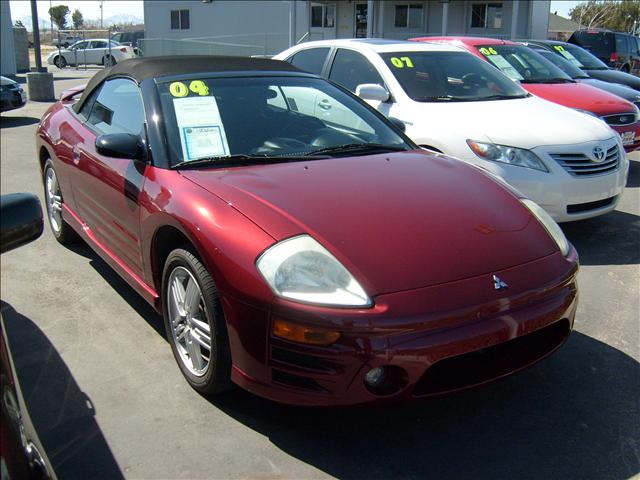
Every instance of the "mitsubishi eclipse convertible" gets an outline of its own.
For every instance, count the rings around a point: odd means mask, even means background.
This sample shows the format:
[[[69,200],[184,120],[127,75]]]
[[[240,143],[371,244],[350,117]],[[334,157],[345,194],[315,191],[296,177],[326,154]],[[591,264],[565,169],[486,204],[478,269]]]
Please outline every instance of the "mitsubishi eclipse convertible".
[[[64,245],[80,236],[143,297],[163,315],[168,340],[183,376],[194,389],[210,396],[235,384],[264,397],[288,404],[327,406],[419,398],[460,390],[508,375],[541,360],[561,346],[572,331],[577,302],[577,254],[556,223],[541,207],[483,171],[458,160],[422,151],[394,124],[346,90],[283,62],[261,59],[198,56],[131,59],[97,73],[83,91],[70,90],[43,115],[36,137],[50,227],[56,239]],[[309,108],[327,100],[333,108]]]
[[[546,101],[530,94],[489,64],[454,46],[374,39],[362,40],[335,40],[304,43],[278,54],[275,58],[289,61],[298,68],[323,75],[354,92],[383,114],[404,122],[408,136],[423,147],[462,159],[495,174],[539,204],[558,222],[579,220],[611,212],[620,200],[628,173],[628,162],[619,136],[599,119]],[[320,116],[326,110],[338,114],[329,101],[321,100],[317,106]]]

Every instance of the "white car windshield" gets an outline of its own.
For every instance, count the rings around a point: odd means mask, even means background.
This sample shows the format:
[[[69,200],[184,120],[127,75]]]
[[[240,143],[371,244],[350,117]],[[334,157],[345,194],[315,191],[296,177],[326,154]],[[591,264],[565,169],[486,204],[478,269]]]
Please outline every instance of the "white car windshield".
[[[408,96],[418,102],[484,101],[527,97],[527,93],[522,88],[489,65],[467,53],[462,52],[422,51],[382,53],[381,56]]]

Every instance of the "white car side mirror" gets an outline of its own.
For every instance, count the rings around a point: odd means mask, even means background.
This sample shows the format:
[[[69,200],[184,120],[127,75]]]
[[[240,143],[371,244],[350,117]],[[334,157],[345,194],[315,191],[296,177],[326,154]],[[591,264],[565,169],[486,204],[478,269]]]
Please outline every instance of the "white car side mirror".
[[[356,87],[355,94],[364,100],[369,100],[376,101],[385,102],[389,100],[390,96],[389,92],[383,87],[377,84],[361,84]]]

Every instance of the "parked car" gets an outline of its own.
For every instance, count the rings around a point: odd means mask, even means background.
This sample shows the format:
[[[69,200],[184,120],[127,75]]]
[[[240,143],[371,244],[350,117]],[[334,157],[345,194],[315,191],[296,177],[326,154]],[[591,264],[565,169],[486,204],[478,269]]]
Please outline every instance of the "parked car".
[[[601,29],[584,29],[575,31],[569,38],[568,42],[579,46],[589,51],[609,66],[627,73],[640,74],[640,38],[630,34]]]
[[[288,60],[294,65],[323,75],[356,93],[385,115],[402,120],[406,125],[406,133],[420,146],[460,158],[495,174],[545,208],[556,221],[578,220],[606,213],[614,209],[623,191],[626,180],[628,165],[619,137],[599,120],[535,97],[485,62],[456,47],[444,45],[384,40],[332,40],[304,43],[279,54],[275,58]],[[608,152],[604,162],[593,156],[596,149]],[[335,112],[330,103],[322,104],[317,106]]]
[[[283,62],[248,58],[187,56],[128,60],[94,75],[81,96],[72,92],[48,109],[36,134],[51,230],[60,243],[79,235],[164,317],[167,337],[184,378],[200,393],[215,394],[235,383],[256,394],[290,404],[319,405],[357,404],[391,399],[423,397],[458,390],[504,376],[544,358],[564,343],[572,328],[577,298],[577,254],[555,222],[538,205],[476,168],[455,159],[422,151],[386,118],[347,91]]]
[[[522,44],[536,50],[539,54],[552,63],[575,81],[595,87],[618,96],[640,107],[640,92],[625,85],[606,82],[592,77],[566,58],[560,55],[557,55],[545,48],[532,44],[523,41]]]
[[[26,104],[27,96],[21,86],[16,82],[4,76],[0,76],[0,111],[4,112],[22,107]]]
[[[640,79],[638,76],[612,69],[595,56],[579,46],[564,42],[545,40],[527,40],[528,44],[536,45],[548,49],[556,54],[565,58],[590,75],[590,76],[607,82],[623,84],[640,91]]]
[[[416,40],[438,42],[463,46],[470,52],[493,65],[514,80],[520,82],[527,91],[550,101],[594,115],[602,119],[613,129],[619,133],[626,151],[630,152],[640,148],[640,112],[635,105],[619,97],[590,86],[576,82],[534,50],[514,42],[496,39],[467,37],[425,37]],[[629,124],[628,118],[631,114],[636,119]]]
[[[109,50],[109,41],[104,39],[88,39],[73,44],[69,49],[57,50],[50,53],[47,59],[48,65],[54,65],[59,68],[64,68],[69,65],[72,66],[91,64],[109,66],[129,58],[133,58],[136,56],[132,47],[128,46],[124,46],[114,41],[110,41],[111,47]]]
[[[144,30],[137,30],[135,31],[119,32],[112,35],[111,39],[121,44],[121,45],[130,46],[136,48],[138,47],[138,39],[144,39]]]
[[[68,34],[59,34],[58,36],[54,36],[52,40],[51,45],[58,47],[59,46],[64,48],[68,48],[71,45],[83,39],[82,37],[74,35]]]
[[[20,378],[17,374],[7,334],[3,313],[0,311],[0,388],[2,392],[0,432],[0,462],[2,473],[2,479],[22,479],[43,480],[56,478],[30,417],[21,388]],[[39,200],[35,195],[22,193],[1,195],[0,200],[0,253],[5,253],[35,240],[43,233],[43,216]]]

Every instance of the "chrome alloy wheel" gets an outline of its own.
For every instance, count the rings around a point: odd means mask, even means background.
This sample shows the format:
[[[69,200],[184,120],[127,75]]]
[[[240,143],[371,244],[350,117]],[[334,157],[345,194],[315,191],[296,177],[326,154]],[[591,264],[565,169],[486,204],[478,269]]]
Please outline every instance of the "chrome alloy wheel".
[[[207,320],[205,303],[199,285],[190,271],[183,267],[176,267],[170,274],[167,288],[168,310],[173,340],[183,365],[195,376],[203,376],[208,370],[211,357],[211,333],[209,324]]]
[[[57,234],[59,233],[62,227],[62,198],[59,185],[56,174],[53,168],[48,168],[46,174],[45,183],[46,181],[46,202],[49,220],[52,230]]]

